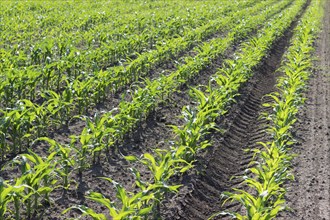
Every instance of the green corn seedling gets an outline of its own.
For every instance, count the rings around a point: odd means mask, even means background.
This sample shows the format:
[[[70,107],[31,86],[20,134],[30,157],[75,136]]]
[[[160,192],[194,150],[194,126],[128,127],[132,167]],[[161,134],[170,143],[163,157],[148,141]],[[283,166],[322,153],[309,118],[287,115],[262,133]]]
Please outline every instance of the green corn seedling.
[[[47,202],[50,202],[49,195],[52,190],[54,185],[57,181],[54,174],[54,169],[55,165],[53,161],[56,152],[50,154],[46,160],[44,160],[39,156],[33,152],[29,150],[29,154],[23,154],[18,156],[14,159],[13,163],[18,164],[21,170],[23,180],[23,184],[24,184],[30,187],[26,189],[24,197],[24,201],[26,204],[27,212],[27,216],[31,217],[32,213],[37,211],[40,203],[41,195],[43,195],[43,199]],[[28,163],[31,162],[32,166]]]

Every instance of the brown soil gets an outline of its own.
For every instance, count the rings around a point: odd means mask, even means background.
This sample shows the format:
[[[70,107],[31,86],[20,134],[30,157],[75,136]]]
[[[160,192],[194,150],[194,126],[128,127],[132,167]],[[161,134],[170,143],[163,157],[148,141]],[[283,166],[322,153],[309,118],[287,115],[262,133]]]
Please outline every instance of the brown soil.
[[[330,220],[330,126],[330,4],[328,1],[325,8],[325,15],[323,23],[324,26],[316,45],[316,54],[317,58],[315,71],[311,77],[306,95],[307,100],[300,114],[299,121],[296,127],[296,138],[299,142],[293,149],[293,153],[298,155],[293,161],[295,181],[288,184],[288,191],[287,196],[288,204],[294,211],[285,213],[277,219],[283,220],[290,219],[300,220],[305,219],[326,220]]]

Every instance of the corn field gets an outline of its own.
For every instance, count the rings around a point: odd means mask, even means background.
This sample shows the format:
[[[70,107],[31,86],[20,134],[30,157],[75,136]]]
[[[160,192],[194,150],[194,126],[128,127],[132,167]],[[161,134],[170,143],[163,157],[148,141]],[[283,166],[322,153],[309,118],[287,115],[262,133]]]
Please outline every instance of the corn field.
[[[157,0],[93,1],[29,1],[4,0],[0,2],[0,174],[0,219],[92,219],[96,220],[121,219],[221,219],[264,220],[273,219],[290,210],[286,195],[287,189],[294,180],[292,148],[296,148],[295,127],[306,100],[307,85],[314,68],[314,47],[321,30],[326,0],[195,0],[165,1]]]

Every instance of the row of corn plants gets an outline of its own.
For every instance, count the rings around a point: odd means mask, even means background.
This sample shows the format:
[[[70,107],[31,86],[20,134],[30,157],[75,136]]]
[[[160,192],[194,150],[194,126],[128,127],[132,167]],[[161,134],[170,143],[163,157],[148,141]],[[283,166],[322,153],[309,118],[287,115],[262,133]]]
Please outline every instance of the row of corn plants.
[[[121,185],[110,178],[102,178],[112,183],[117,191],[117,196],[121,205],[116,204],[104,195],[100,193],[91,192],[87,198],[99,203],[109,209],[109,215],[116,219],[139,218],[148,217],[152,211],[153,218],[158,218],[160,203],[169,192],[177,192],[180,185],[175,185],[171,184],[171,177],[179,173],[182,173],[193,167],[194,158],[191,157],[192,153],[196,151],[196,146],[189,146],[192,141],[185,139],[178,142],[169,150],[165,150],[155,149],[156,155],[146,153],[139,158],[135,156],[125,156],[128,161],[134,162],[138,161],[147,167],[152,174],[152,179],[147,181],[143,181],[138,170],[134,168],[131,169],[136,179],[136,185],[140,188],[140,192],[132,193],[127,192]],[[260,62],[275,39],[281,36],[281,35],[288,26],[282,25],[286,22],[290,24],[303,5],[304,1],[300,1],[293,7],[284,12],[287,16],[279,16],[267,24],[265,29],[259,32],[260,40],[256,41],[255,37],[243,45],[242,51],[237,60],[227,61],[227,65],[220,71],[216,75],[210,82],[208,89],[209,94],[205,94],[196,88],[192,89],[194,96],[198,97],[199,105],[194,110],[189,110],[189,107],[185,107],[184,114],[188,119],[199,113],[199,117],[194,118],[192,123],[188,122],[184,127],[188,129],[182,129],[179,135],[194,133],[194,131],[187,131],[196,122],[202,128],[198,131],[203,136],[208,131],[214,127],[214,119],[225,113],[227,106],[233,99],[241,83],[247,80],[252,73],[252,68]],[[97,213],[93,210],[84,206],[76,206],[72,208],[81,210],[83,215],[87,215],[95,219],[106,219],[105,215]],[[212,83],[214,79],[218,84],[217,88],[212,88]],[[197,139],[196,143],[201,144],[198,138],[192,137]],[[177,126],[175,131],[180,130]],[[229,72],[233,74],[223,74]],[[200,145],[202,148],[206,145]]]
[[[7,151],[16,153],[21,151],[24,142],[29,147],[29,140],[45,135],[45,127],[55,127],[68,126],[72,116],[76,114],[73,107],[74,105],[78,105],[78,110],[88,106],[92,102],[86,98],[90,96],[89,91],[93,90],[100,92],[101,88],[90,85],[95,85],[95,79],[91,78],[90,80],[84,82],[84,87],[80,87],[82,83],[78,80],[68,84],[64,91],[62,92],[62,96],[50,90],[41,96],[47,100],[40,105],[24,99],[16,102],[16,107],[2,111],[3,117],[1,128],[2,133],[1,144],[4,153]],[[210,63],[215,54],[212,50],[211,44],[216,44],[220,46],[219,50],[224,51],[234,39],[234,35],[239,35],[235,32],[232,32],[227,39],[223,39],[215,40],[203,46],[203,53],[195,58],[191,58],[187,64],[182,66],[182,68],[168,76],[164,76],[152,82],[146,80],[147,87],[136,90],[132,97],[132,104],[124,101],[120,103],[120,113],[112,117],[113,111],[102,116],[106,118],[98,121],[97,117],[95,123],[102,122],[102,125],[94,126],[94,129],[86,128],[91,132],[105,126],[107,123],[108,130],[115,130],[112,135],[111,139],[106,139],[102,136],[98,137],[104,140],[110,145],[124,136],[129,131],[130,131],[142,115],[140,113],[149,111],[148,107],[154,104],[159,96],[172,91],[182,82],[173,80],[177,76],[184,79],[183,73],[190,72],[194,67],[196,74],[200,69],[205,68],[206,64],[203,66],[199,63],[206,61]],[[245,24],[240,24],[236,30],[243,35],[251,29],[248,26],[244,29]],[[277,7],[279,11],[286,3],[279,3]],[[264,5],[260,4],[256,9],[260,9]],[[79,110],[78,114],[82,114],[84,112]],[[8,144],[8,138],[13,144]],[[77,101],[72,97],[78,96]],[[106,82],[104,79],[98,82]],[[151,93],[147,97],[146,93]],[[92,141],[97,141],[93,137]],[[141,97],[144,99],[142,104]]]
[[[295,29],[293,38],[279,70],[284,75],[279,78],[277,86],[279,92],[276,92],[269,95],[273,100],[273,102],[264,104],[265,107],[272,107],[272,112],[262,114],[271,123],[268,129],[268,133],[271,137],[270,142],[260,142],[261,148],[253,149],[255,156],[254,166],[247,170],[253,175],[248,175],[244,176],[244,183],[245,189],[234,189],[234,192],[229,192],[225,193],[229,201],[236,201],[241,203],[245,209],[244,213],[221,212],[217,214],[227,215],[228,214],[237,219],[273,219],[282,211],[287,209],[285,198],[286,191],[285,187],[285,183],[293,179],[294,177],[290,170],[291,166],[291,161],[294,156],[290,151],[295,142],[292,132],[292,129],[297,119],[297,114],[304,103],[305,99],[303,94],[306,90],[306,84],[311,72],[313,65],[312,59],[313,44],[319,32],[323,13],[323,0],[312,0],[310,5]]]

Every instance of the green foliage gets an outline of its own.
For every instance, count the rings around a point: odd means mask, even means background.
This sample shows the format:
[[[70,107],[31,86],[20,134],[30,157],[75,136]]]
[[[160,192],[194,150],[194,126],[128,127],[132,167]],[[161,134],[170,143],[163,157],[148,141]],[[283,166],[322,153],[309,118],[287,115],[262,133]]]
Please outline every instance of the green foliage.
[[[29,150],[29,154],[22,154],[18,156],[13,160],[13,164],[18,165],[21,171],[21,174],[19,178],[22,183],[27,186],[24,191],[22,196],[22,200],[26,207],[27,215],[29,218],[32,216],[33,212],[37,212],[41,203],[41,199],[49,203],[50,203],[49,194],[53,191],[55,183],[57,182],[54,170],[55,168],[55,164],[53,160],[56,153],[55,152],[51,154],[45,160],[33,152]]]

